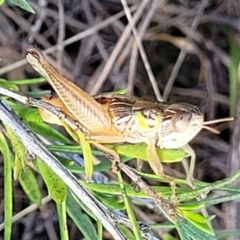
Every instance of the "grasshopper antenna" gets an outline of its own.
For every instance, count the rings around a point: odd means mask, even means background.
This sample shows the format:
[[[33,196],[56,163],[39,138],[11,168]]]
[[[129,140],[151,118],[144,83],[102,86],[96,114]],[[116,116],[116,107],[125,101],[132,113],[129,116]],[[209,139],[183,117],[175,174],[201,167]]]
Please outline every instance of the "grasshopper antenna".
[[[216,129],[209,126],[206,125],[208,125],[218,123],[232,121],[235,119],[233,117],[229,117],[227,118],[223,118],[209,121],[205,121],[203,124],[203,127],[202,128],[214,133],[218,134],[221,132]]]

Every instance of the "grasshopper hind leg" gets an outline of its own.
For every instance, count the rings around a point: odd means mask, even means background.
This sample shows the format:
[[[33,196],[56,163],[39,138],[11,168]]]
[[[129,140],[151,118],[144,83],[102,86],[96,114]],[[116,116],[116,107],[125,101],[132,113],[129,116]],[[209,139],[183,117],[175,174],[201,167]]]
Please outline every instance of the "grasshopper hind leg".
[[[99,150],[104,153],[107,158],[111,161],[111,169],[113,173],[117,173],[119,171],[118,164],[120,161],[120,159],[118,153],[111,149],[110,149],[99,143],[94,141],[89,141],[89,143],[96,147]]]
[[[154,142],[149,142],[147,148],[147,153],[149,161],[149,164],[154,173],[158,176],[167,181],[170,185],[172,190],[171,201],[173,204],[173,205],[177,206],[178,204],[178,199],[176,195],[176,184],[174,180],[171,176],[166,175],[163,170],[163,167],[159,158],[156,151],[155,144]]]

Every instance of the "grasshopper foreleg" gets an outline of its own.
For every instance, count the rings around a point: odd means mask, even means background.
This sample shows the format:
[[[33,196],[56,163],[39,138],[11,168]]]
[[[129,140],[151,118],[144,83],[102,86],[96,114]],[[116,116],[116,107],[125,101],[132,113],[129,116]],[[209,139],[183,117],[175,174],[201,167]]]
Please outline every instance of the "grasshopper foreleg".
[[[196,157],[196,156],[195,152],[191,146],[187,144],[183,147],[182,148],[185,152],[189,154],[190,158],[190,164],[189,166],[185,158],[183,161],[184,162],[182,162],[187,176],[186,179],[186,180],[188,184],[191,188],[195,188],[194,187],[193,179],[194,181],[193,175],[195,167]]]
[[[170,185],[172,190],[171,202],[172,200],[173,205],[178,205],[178,200],[176,194],[176,184],[173,178],[165,174],[163,170],[163,167],[159,158],[156,152],[155,143],[153,142],[149,142],[147,148],[147,153],[149,161],[149,164],[152,169],[156,175],[162,178],[168,182],[169,182]]]

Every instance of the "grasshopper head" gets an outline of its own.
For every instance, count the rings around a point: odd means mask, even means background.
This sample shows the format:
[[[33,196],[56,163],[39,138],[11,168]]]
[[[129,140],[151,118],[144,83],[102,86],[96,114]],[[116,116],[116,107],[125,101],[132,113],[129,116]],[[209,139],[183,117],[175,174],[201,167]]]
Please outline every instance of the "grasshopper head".
[[[45,69],[46,67],[50,68],[50,67],[52,68],[46,60],[44,56],[40,51],[33,47],[29,47],[27,50],[27,54],[26,57],[28,61],[36,71],[40,73],[43,77],[47,78],[48,74]]]
[[[195,106],[185,103],[176,103],[178,104],[173,104],[166,108],[163,115],[163,119],[158,132],[158,140],[157,145],[161,148],[165,148],[170,149],[183,147],[185,145],[196,136],[198,132],[202,129],[204,121],[204,117],[202,112]]]

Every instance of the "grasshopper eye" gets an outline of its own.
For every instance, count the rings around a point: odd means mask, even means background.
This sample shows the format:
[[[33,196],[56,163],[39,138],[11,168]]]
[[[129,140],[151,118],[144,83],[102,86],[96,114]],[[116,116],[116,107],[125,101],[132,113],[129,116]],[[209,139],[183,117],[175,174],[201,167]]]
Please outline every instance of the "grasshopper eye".
[[[175,132],[181,133],[185,131],[188,127],[191,121],[192,117],[192,113],[180,111],[176,112],[175,116],[173,116],[172,120],[172,124]]]

